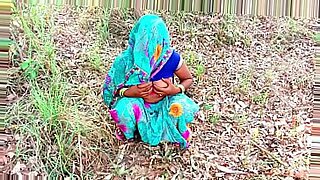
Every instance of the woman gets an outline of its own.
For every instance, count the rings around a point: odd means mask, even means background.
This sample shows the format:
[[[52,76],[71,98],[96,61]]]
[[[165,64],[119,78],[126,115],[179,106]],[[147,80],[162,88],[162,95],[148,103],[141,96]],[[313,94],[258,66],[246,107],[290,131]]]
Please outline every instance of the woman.
[[[104,101],[109,108],[110,115],[117,125],[118,130],[116,134],[117,138],[122,140],[127,139],[133,139],[136,133],[140,134],[141,140],[151,145],[157,145],[163,141],[178,143],[184,148],[188,147],[191,134],[188,124],[192,122],[196,113],[198,112],[199,106],[183,93],[189,88],[192,83],[192,76],[179,54],[170,47],[170,38],[168,30],[163,20],[158,15],[143,15],[134,26],[129,35],[129,45],[127,49],[117,56],[113,64],[106,77],[103,89],[103,95]],[[175,85],[173,81],[174,73],[179,79],[181,84]]]

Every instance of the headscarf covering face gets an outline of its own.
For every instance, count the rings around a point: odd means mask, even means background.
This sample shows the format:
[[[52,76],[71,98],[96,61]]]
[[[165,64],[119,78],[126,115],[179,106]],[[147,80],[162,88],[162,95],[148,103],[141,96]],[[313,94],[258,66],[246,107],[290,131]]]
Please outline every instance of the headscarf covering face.
[[[161,70],[161,69],[171,56],[172,50],[170,47],[170,36],[167,28],[163,20],[157,15],[148,14],[141,17],[131,30],[129,37],[129,47],[117,57],[108,73],[104,84],[103,93],[104,102],[110,107],[115,99],[115,95],[118,89],[126,85],[129,86],[149,82],[154,75]]]

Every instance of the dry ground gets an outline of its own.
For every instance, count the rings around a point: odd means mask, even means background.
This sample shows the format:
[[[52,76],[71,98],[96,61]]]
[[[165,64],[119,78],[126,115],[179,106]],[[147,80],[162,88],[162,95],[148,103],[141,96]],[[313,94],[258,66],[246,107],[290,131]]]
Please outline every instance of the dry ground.
[[[180,52],[195,76],[195,82],[188,94],[201,106],[202,115],[196,119],[193,128],[193,138],[190,149],[182,152],[167,144],[163,144],[152,148],[144,144],[135,142],[121,144],[114,138],[114,124],[110,119],[101,97],[101,89],[105,74],[116,55],[126,47],[129,30],[139,15],[130,10],[125,11],[67,7],[54,9],[45,7],[27,8],[23,14],[17,15],[13,26],[13,36],[17,43],[12,56],[11,97],[15,101],[8,115],[8,124],[16,131],[17,152],[9,155],[15,161],[11,168],[18,173],[30,172],[50,176],[81,176],[88,179],[92,178],[137,179],[141,177],[167,179],[214,179],[220,177],[227,179],[256,179],[305,178],[305,172],[308,167],[308,153],[305,126],[309,123],[312,111],[313,55],[313,36],[308,27],[310,20],[296,20],[284,18],[208,15],[197,13],[174,13],[158,12],[164,17],[172,35],[172,44]]]

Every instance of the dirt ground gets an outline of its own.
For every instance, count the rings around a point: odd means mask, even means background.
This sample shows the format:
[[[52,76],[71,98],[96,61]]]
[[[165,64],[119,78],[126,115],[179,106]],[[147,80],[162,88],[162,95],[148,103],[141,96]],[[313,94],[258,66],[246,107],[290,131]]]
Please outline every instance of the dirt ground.
[[[105,75],[113,60],[127,46],[128,32],[139,15],[131,10],[121,11],[103,11],[99,9],[72,8],[66,7],[59,9],[42,8],[26,9],[25,13],[16,17],[12,32],[16,41],[11,80],[12,98],[16,100],[10,111],[8,123],[15,131],[18,151],[10,156],[13,160],[12,169],[17,173],[30,172],[34,174],[81,176],[85,178],[130,179],[172,179],[275,179],[305,179],[308,166],[308,154],[306,127],[310,122],[313,96],[312,87],[314,72],[313,55],[313,35],[309,28],[312,20],[282,18],[241,16],[240,17],[193,13],[156,12],[164,18],[170,30],[173,45],[183,57],[196,80],[188,93],[201,107],[201,115],[194,121],[191,147],[187,150],[182,151],[168,144],[162,144],[157,147],[150,147],[140,142],[119,143],[114,136],[114,126],[101,99],[101,89]],[[62,102],[65,106],[61,107],[54,103],[49,103],[51,89],[55,78],[62,79],[64,83]],[[23,62],[31,58],[31,62],[40,64],[35,79],[31,70],[22,67]],[[46,115],[47,110],[36,97],[47,98],[46,105],[58,108]],[[60,71],[60,75],[54,76],[56,69]],[[39,91],[44,92],[42,97]]]

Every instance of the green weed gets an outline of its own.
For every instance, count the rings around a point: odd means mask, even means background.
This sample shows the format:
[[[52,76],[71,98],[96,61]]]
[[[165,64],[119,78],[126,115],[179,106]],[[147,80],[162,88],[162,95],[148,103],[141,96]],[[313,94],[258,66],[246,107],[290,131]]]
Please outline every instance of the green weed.
[[[58,118],[59,114],[63,113],[65,110],[66,106],[64,102],[65,97],[66,93],[66,85],[61,79],[57,78],[56,79],[52,79],[52,82],[50,82],[48,89],[42,89],[38,84],[34,84],[32,89],[31,92],[31,96],[33,100],[33,102],[35,106],[38,110],[42,118],[46,120],[54,120]]]
[[[104,9],[103,14],[103,16],[99,19],[98,28],[99,36],[98,40],[102,42],[101,43],[107,40],[109,35],[109,27],[110,13],[111,13],[110,9]]]
[[[105,9],[101,12],[103,13],[101,17],[100,17],[97,25],[98,37],[95,43],[94,42],[94,46],[89,49],[87,54],[87,58],[89,61],[90,62],[90,66],[95,70],[100,71],[103,64],[102,63],[102,59],[100,54],[100,50],[104,45],[104,44],[108,38],[109,34],[109,23],[111,10],[109,9]],[[124,12],[123,12],[124,14],[126,13]]]
[[[205,66],[201,64],[199,65],[197,65],[196,68],[196,75],[198,79],[204,75],[205,73]]]
[[[29,58],[26,60],[22,63],[21,62],[20,68],[24,71],[24,75],[29,79],[32,80],[36,79],[36,78],[38,74],[39,68],[40,68],[38,63],[37,62],[32,60],[32,59]]]
[[[196,77],[199,80],[202,78],[206,71],[206,68],[205,63],[195,52],[191,51],[187,51],[183,58],[185,59],[187,64],[194,68]]]
[[[209,121],[213,124],[217,124],[221,118],[221,115],[217,114],[215,114],[209,117]]]
[[[127,8],[122,8],[120,12],[121,12],[122,16],[124,19],[128,19],[129,17],[129,9]]]
[[[231,117],[231,118],[234,122],[238,124],[237,128],[239,132],[239,133],[243,133],[243,131],[247,131],[244,128],[245,125],[247,124],[249,116],[248,118],[248,114],[244,113],[245,114],[239,114],[237,113],[232,116]]]
[[[240,93],[248,94],[251,84],[252,76],[252,71],[248,71],[248,72],[241,74],[240,78],[238,80],[238,84],[239,82],[238,88],[235,89],[238,91],[240,91]]]
[[[92,67],[96,70],[101,70],[102,62],[102,61],[99,51],[99,46],[97,45],[95,46],[89,50],[87,57],[88,57],[91,67]]]
[[[220,22],[219,26],[219,30],[217,34],[217,42],[218,44],[235,45],[236,42],[243,42],[243,43],[246,47],[250,46],[251,42],[251,38],[242,31],[239,27],[237,23],[236,18],[234,15],[225,15],[224,18],[224,20]]]
[[[196,53],[193,51],[187,51],[184,55],[183,53],[184,57],[182,58],[186,59],[187,64],[192,65],[190,66],[194,66],[196,63]]]
[[[16,133],[26,138],[22,138],[17,142],[16,156],[25,161],[29,161],[34,158],[32,167],[39,172],[46,172],[49,177],[54,179],[60,176],[71,176],[69,177],[87,176],[86,167],[82,167],[82,154],[87,152],[88,150],[82,147],[83,139],[87,139],[92,135],[92,125],[82,121],[77,112],[77,107],[68,106],[67,101],[67,85],[66,80],[61,73],[58,65],[56,61],[56,54],[51,30],[52,22],[40,5],[39,7],[30,7],[30,14],[24,14],[19,19],[24,30],[27,43],[28,41],[27,58],[20,64],[20,68],[26,76],[26,80],[31,87],[29,99],[21,100],[26,107],[23,107],[17,104],[17,110],[22,109],[23,113],[18,111],[18,115],[11,119],[16,125]],[[71,162],[78,162],[79,171],[75,172],[73,170],[74,166]],[[35,81],[41,72],[44,76],[45,81]],[[26,147],[25,142],[31,143]]]
[[[296,33],[298,32],[298,25],[297,21],[296,21],[291,18],[290,17],[287,23],[288,23],[288,26],[291,32]]]
[[[114,165],[113,168],[114,168],[114,172],[115,176],[116,176],[120,177],[125,175],[129,173],[129,170],[125,168],[127,167],[119,165]]]
[[[28,42],[28,53],[27,51],[28,58],[19,66],[24,72],[25,75],[28,79],[33,80],[39,75],[40,71],[47,73],[53,73],[58,74],[58,68],[54,59],[55,57],[55,51],[53,37],[50,35],[53,31],[53,22],[51,18],[51,13],[50,9],[46,14],[43,6],[31,6],[29,14],[25,13],[17,19],[20,21]],[[49,71],[46,71],[45,68],[49,69]]]
[[[238,122],[240,125],[241,126],[246,123],[248,119],[248,115],[246,114],[236,114],[233,118],[233,120]]]
[[[252,130],[251,139],[255,141],[259,138],[260,133],[259,128],[255,128]]]
[[[264,76],[266,80],[266,83],[270,84],[270,82],[271,84],[275,77],[273,70],[268,69],[268,70],[265,71]]]
[[[268,92],[263,92],[257,95],[255,95],[252,97],[252,101],[257,104],[262,105],[264,105],[267,101],[268,96]]]
[[[159,179],[166,180],[170,178],[170,173],[168,171],[164,171],[161,175]]]
[[[314,36],[314,40],[318,43],[320,43],[320,33],[316,33]]]
[[[289,18],[288,22],[287,20],[287,25],[289,30],[287,36],[290,36],[291,33],[291,37],[293,35],[305,35],[310,36],[311,34],[311,33],[307,27],[298,23],[297,20],[293,19],[294,18]],[[290,31],[290,35],[289,33]]]
[[[210,110],[214,107],[213,106],[209,104],[205,104],[204,107],[205,110]]]

